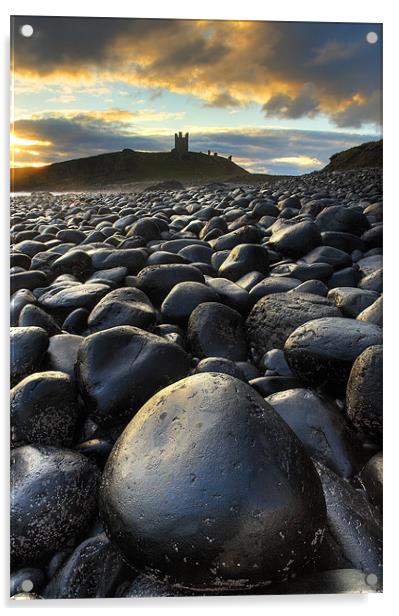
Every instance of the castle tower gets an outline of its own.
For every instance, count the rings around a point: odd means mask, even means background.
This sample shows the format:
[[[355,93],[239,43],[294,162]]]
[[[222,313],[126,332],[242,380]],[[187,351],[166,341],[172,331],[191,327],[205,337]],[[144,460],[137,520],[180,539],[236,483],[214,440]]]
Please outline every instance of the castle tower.
[[[187,133],[183,136],[182,132],[178,132],[180,133],[175,133],[175,146],[174,151],[179,157],[183,156],[188,153],[188,147],[189,133]]]

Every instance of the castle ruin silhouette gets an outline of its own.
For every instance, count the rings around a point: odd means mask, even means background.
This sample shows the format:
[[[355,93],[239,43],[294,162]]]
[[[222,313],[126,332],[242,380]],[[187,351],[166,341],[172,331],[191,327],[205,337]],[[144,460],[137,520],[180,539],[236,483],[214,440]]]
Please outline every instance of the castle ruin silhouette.
[[[184,158],[189,152],[188,146],[189,136],[188,132],[183,136],[181,130],[179,133],[175,133],[175,147],[170,151],[180,159]],[[218,157],[218,153],[208,150],[207,155],[214,158]],[[232,161],[232,155],[228,155],[228,161]]]
[[[178,132],[180,133],[175,133],[175,146],[172,152],[176,153],[178,157],[182,157],[186,154],[188,153],[188,147],[189,133],[187,133],[183,136],[182,132]]]

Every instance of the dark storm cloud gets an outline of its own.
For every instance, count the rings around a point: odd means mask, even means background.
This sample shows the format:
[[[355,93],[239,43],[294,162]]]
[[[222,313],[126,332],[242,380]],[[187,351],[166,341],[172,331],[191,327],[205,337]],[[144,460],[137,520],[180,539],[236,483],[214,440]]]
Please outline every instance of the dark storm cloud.
[[[319,112],[319,103],[316,97],[315,87],[311,84],[305,84],[297,96],[291,97],[285,94],[277,94],[272,96],[267,103],[264,104],[262,108],[266,116],[286,118],[294,119],[302,117],[313,117]]]
[[[369,99],[381,89],[381,41],[374,45],[367,43],[366,34],[373,29],[381,40],[382,28],[377,24],[353,24],[274,22],[244,22],[177,20],[17,17],[13,23],[15,67],[17,74],[32,74],[43,78],[50,75],[86,76],[96,80],[115,79],[146,87],[192,94],[210,106],[237,106],[258,102],[267,115],[292,118],[310,117],[319,112],[329,115],[341,126],[356,126],[365,122],[379,123],[380,111],[377,104],[369,105]],[[23,23],[31,23],[36,33],[29,39],[23,39],[18,32]]]
[[[376,138],[369,135],[357,135],[331,132],[265,129],[256,129],[240,130],[234,130],[197,132],[190,135],[190,150],[205,152],[209,149],[223,155],[233,154],[233,159],[255,171],[264,171],[277,174],[282,173],[294,174],[303,173],[316,169],[327,163],[330,156],[336,152]],[[130,148],[137,150],[156,151],[167,151],[173,147],[173,135],[142,135],[122,122],[106,122],[100,118],[86,117],[82,114],[74,117],[41,117],[19,120],[15,124],[15,133],[23,135],[27,138],[53,144],[41,148],[42,159],[46,162],[53,162]]]

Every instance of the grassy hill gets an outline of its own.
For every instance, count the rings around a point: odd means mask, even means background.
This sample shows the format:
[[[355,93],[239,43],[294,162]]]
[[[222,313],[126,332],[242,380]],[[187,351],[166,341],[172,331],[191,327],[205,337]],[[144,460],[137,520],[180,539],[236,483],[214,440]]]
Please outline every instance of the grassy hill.
[[[113,186],[122,186],[136,182],[171,180],[190,182],[228,181],[232,178],[240,178],[244,182],[251,177],[250,173],[232,161],[220,156],[210,156],[200,153],[190,152],[180,159],[172,152],[158,152],[152,153],[140,152],[127,149],[120,152],[110,153],[52,164],[46,167],[36,168],[31,167],[11,169],[11,192],[22,191],[43,190],[54,191],[83,190],[98,190]]]
[[[342,171],[370,167],[382,167],[383,151],[383,140],[378,140],[380,141],[368,142],[341,152],[337,153],[330,157],[330,163],[321,170],[323,171]]]

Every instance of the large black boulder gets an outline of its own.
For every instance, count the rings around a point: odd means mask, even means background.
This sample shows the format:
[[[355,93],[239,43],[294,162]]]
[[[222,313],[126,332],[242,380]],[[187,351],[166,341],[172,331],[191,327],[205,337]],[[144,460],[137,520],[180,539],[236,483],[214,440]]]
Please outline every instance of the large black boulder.
[[[245,323],[247,339],[254,357],[258,361],[266,352],[275,348],[283,348],[285,342],[289,335],[299,326],[311,320],[323,317],[338,317],[342,315],[339,310],[330,300],[317,295],[293,292],[288,294],[284,293],[279,293],[262,297],[253,307]]]
[[[182,378],[188,373],[189,363],[187,355],[178,345],[138,328],[127,326],[120,326],[93,334],[85,338],[79,349],[76,370],[79,388],[89,413],[96,423],[108,425],[131,418],[137,411],[154,393],[173,382]]]
[[[149,400],[127,427],[116,444],[105,467],[100,497],[100,509],[107,533],[132,565],[145,573],[159,572],[186,587],[210,590],[236,589],[256,587],[273,579],[283,579],[314,562],[323,536],[325,520],[325,506],[317,475],[299,440],[267,403],[248,385],[230,376],[206,373],[192,376],[166,388]]]
[[[79,535],[86,530],[96,509],[97,489],[99,478],[99,471],[93,463],[80,454],[72,451],[39,445],[35,446],[27,445],[13,450],[11,454],[11,519],[10,523],[11,545],[11,562],[13,566],[31,565],[36,566],[45,561],[55,552],[65,547]]]
[[[164,264],[148,266],[141,270],[137,278],[137,287],[144,292],[156,305],[160,305],[173,287],[179,283],[188,281],[204,283],[204,277],[200,270],[193,265],[183,264]]]
[[[118,326],[125,325],[133,326],[144,329],[147,329],[155,323],[156,317],[155,310],[147,296],[141,290],[131,287],[124,287],[113,290],[109,293],[98,302],[90,313],[87,322],[88,330],[92,333]]]
[[[10,409],[11,441],[12,446],[18,446],[32,443],[57,446],[68,446],[72,443],[79,415],[79,410],[76,390],[72,379],[66,374],[62,372],[37,372],[20,381],[11,391]]]
[[[197,306],[191,314],[188,324],[187,334],[191,350],[194,355],[199,358],[210,357],[221,357],[235,361],[245,361],[247,357],[247,345],[245,339],[245,334],[240,313],[229,307],[216,302],[206,302]]]
[[[346,396],[346,411],[349,418],[355,427],[378,443],[382,443],[383,415],[383,350],[381,345],[375,345],[367,348],[357,357],[352,367],[347,385]]]
[[[279,414],[296,434],[303,444],[309,455],[320,461],[342,477],[349,478],[360,468],[359,457],[350,429],[338,407],[330,400],[322,398],[312,390],[297,388],[284,391],[269,396],[265,399]]]
[[[12,386],[30,374],[38,370],[42,364],[49,342],[49,338],[47,332],[41,327],[12,327],[10,333],[10,378]]]
[[[290,335],[285,344],[284,349],[288,363],[298,378],[311,387],[318,387],[337,395],[344,393],[352,366],[356,358],[369,346],[382,344],[382,332],[378,326],[353,319],[326,317],[307,322],[299,327]]]

